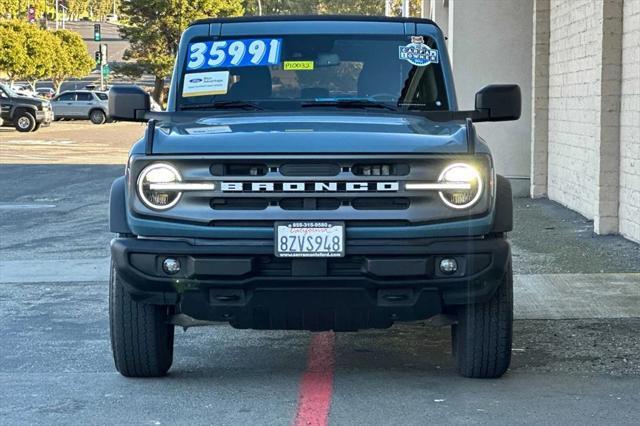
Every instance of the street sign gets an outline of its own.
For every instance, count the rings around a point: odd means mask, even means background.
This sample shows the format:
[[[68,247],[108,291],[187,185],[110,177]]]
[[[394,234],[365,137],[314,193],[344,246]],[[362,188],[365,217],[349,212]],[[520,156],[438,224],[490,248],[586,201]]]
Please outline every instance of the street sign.
[[[102,77],[106,79],[109,75],[110,72],[110,68],[108,64],[105,64],[102,68]]]
[[[101,41],[101,25],[99,24],[94,24],[94,41]]]
[[[101,44],[100,47],[101,58],[101,62],[102,64],[106,64],[108,61],[108,48],[107,44]]]

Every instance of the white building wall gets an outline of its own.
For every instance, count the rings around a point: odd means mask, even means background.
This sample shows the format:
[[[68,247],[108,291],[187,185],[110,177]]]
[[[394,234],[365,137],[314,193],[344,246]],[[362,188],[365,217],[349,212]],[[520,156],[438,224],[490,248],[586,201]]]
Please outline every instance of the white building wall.
[[[523,89],[523,119],[515,123],[481,123],[478,132],[491,144],[499,173],[512,178],[516,194],[525,193],[518,186],[518,178],[530,173],[530,195],[534,197],[546,196],[594,220],[594,231],[599,234],[618,233],[640,243],[640,0],[425,0],[425,8],[436,21],[447,22],[448,46],[452,60],[461,109],[472,109],[475,91],[483,85],[495,82],[517,82]]]
[[[620,178],[619,233],[640,243],[640,0],[625,0],[623,5],[622,68],[622,77],[620,119]]]
[[[548,165],[547,192],[549,197],[579,212],[589,218],[594,218],[594,200],[596,195],[597,145],[600,123],[600,89],[602,41],[601,37],[602,7],[598,7],[594,0],[551,0],[550,7],[548,127]]]
[[[531,120],[531,80],[532,58],[531,51],[533,31],[533,0],[449,0],[448,3],[437,0],[432,7],[437,23],[439,14],[444,17],[444,9],[448,9],[448,47],[452,62],[454,76],[460,109],[474,109],[475,93],[483,86],[494,83],[515,83],[520,85],[522,92],[522,115],[519,121],[495,123],[479,123],[477,127],[479,135],[487,141],[491,148],[495,159],[497,172],[511,179],[514,195],[529,195]]]
[[[531,175],[530,196],[534,198],[547,197],[548,156],[548,147],[549,131],[548,127],[549,117],[549,47],[550,25],[549,21],[550,9],[550,0],[534,0],[532,60],[532,90],[531,109],[532,113],[531,138]]]

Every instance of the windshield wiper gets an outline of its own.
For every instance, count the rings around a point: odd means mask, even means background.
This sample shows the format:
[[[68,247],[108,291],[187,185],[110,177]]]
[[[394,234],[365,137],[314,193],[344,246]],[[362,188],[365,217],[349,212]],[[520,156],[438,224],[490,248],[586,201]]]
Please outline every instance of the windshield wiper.
[[[237,101],[222,101],[210,103],[202,104],[185,105],[180,109],[183,110],[210,109],[243,109],[247,110],[251,109],[256,110],[263,110],[265,109],[255,103],[244,101]]]
[[[386,104],[378,102],[365,99],[355,99],[351,100],[345,99],[340,99],[338,100],[323,100],[319,101],[307,102],[301,104],[302,107],[327,107],[350,108],[376,108],[389,110],[394,111],[398,111],[398,109]]]

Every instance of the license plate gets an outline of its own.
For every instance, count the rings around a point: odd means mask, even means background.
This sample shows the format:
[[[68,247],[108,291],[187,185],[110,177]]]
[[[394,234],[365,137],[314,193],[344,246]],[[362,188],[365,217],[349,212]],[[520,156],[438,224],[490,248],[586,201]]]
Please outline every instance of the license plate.
[[[343,257],[345,253],[345,229],[343,223],[327,222],[280,222],[275,224],[275,255],[278,257]]]

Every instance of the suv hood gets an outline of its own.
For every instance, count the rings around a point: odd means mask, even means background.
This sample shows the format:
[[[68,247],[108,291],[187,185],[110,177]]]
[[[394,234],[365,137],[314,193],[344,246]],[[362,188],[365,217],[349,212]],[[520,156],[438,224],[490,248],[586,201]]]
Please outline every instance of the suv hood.
[[[14,96],[10,98],[10,101],[19,104],[37,106],[35,107],[49,103],[49,101],[33,97],[18,95],[19,96]]]
[[[255,154],[368,153],[467,153],[466,127],[464,122],[436,122],[414,115],[341,112],[340,114],[279,113],[247,113],[241,114],[189,117],[173,114],[175,121],[162,121],[157,124],[153,147],[153,154]]]

